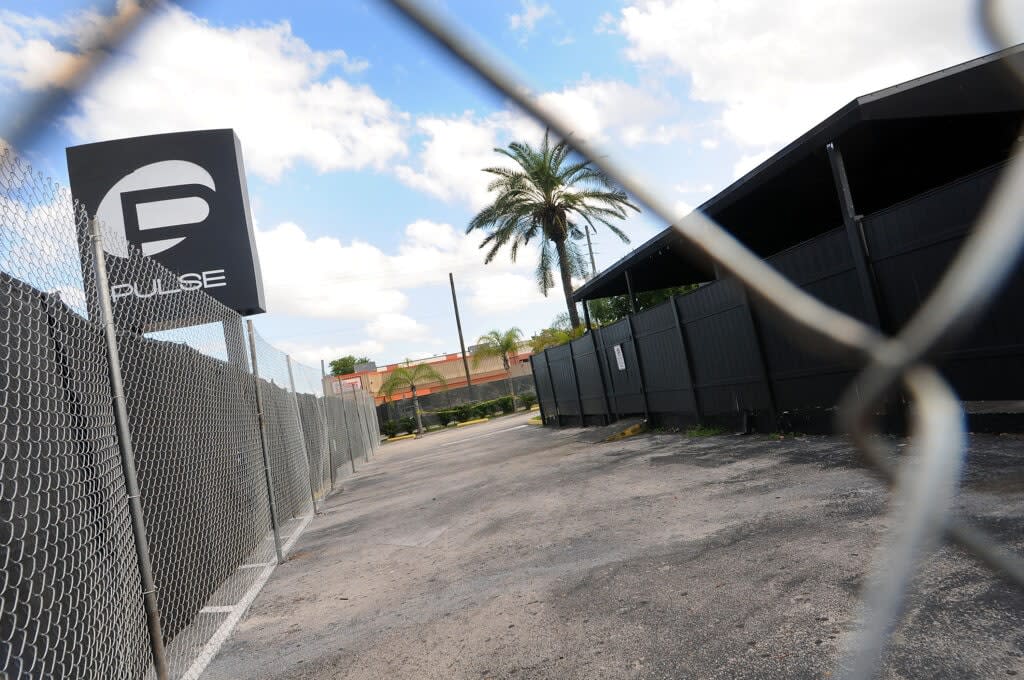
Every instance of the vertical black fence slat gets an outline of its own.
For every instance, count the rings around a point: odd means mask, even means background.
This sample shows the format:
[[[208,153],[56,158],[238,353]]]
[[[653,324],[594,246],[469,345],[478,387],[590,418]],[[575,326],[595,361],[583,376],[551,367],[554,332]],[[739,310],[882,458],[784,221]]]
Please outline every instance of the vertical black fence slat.
[[[537,396],[537,403],[542,425],[546,422],[544,406],[543,405],[543,401],[540,389],[540,384],[537,379],[537,375],[535,362],[537,354],[530,357],[530,365],[535,387],[535,392]]]
[[[674,296],[670,302],[673,314],[676,330],[678,334],[685,360],[690,389],[693,397],[695,419],[698,425],[703,425],[704,421],[700,398],[696,385],[692,354],[686,337],[685,328],[682,322],[681,315],[678,306],[678,300],[679,296]]]
[[[584,411],[578,372],[576,364],[576,357],[574,351],[574,340],[568,343],[569,353],[569,367],[572,373],[578,412],[579,424],[582,428],[584,424]]]
[[[637,370],[639,378],[644,419],[647,422],[650,418],[650,414],[647,390],[643,372],[643,365],[640,347],[636,339],[636,335],[634,327],[633,316],[631,315],[627,317],[630,339],[634,349],[634,353],[637,365]]]
[[[557,426],[561,427],[561,416],[558,402],[557,393],[551,368],[551,364],[547,348],[543,353],[545,365],[551,391],[554,408],[554,417]]]

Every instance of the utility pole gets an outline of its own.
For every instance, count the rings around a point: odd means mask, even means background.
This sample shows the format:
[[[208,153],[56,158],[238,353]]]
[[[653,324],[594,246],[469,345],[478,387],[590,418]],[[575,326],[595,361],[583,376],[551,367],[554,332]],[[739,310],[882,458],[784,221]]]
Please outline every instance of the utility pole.
[[[453,275],[450,271],[449,276],[451,291],[460,346],[467,384],[472,399],[475,396],[473,391],[471,377],[466,352],[460,318]]]
[[[596,276],[596,266],[590,233],[590,224],[584,224],[585,232],[591,267],[590,277],[588,279]]]

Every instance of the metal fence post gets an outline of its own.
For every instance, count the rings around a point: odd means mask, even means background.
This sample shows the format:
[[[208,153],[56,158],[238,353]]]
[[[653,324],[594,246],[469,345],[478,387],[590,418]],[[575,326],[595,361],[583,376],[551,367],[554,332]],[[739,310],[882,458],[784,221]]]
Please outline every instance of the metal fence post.
[[[606,404],[609,410],[610,416],[614,416],[614,420],[618,420],[619,416],[618,403],[612,384],[614,381],[612,377],[611,366],[607,354],[607,346],[605,341],[603,328],[598,328],[596,332],[600,338],[600,346],[601,360],[600,365],[603,366],[608,382],[605,386],[606,394]],[[611,405],[614,400],[614,409]]]
[[[642,402],[645,422],[650,420],[650,416],[647,392],[646,383],[643,372],[643,364],[640,349],[640,345],[636,336],[635,328],[633,322],[633,315],[627,315],[628,328],[630,333],[630,338],[633,345],[637,364],[637,370],[640,383]]]
[[[368,433],[361,410],[361,406],[359,402],[359,396],[354,385],[353,386],[353,402],[354,408],[359,425],[363,435],[365,436],[366,448],[363,452],[363,458],[364,462],[369,462],[369,451],[368,451],[370,444]]]
[[[331,488],[333,491],[336,481],[335,448],[335,443],[330,429],[329,406],[325,364],[324,360],[321,360],[322,387],[324,395],[324,416],[325,432],[327,433],[328,449],[330,465],[330,476]]]
[[[306,441],[303,427],[302,426],[294,379],[291,359],[290,355],[286,355],[286,361],[295,412],[295,417],[298,430],[303,451],[306,456],[312,505],[314,514],[317,512],[316,495],[312,474],[312,463]]]
[[[573,345],[573,340],[568,343],[569,349],[569,361],[572,372],[577,400],[577,405],[579,413],[579,421],[580,427],[584,427],[584,418],[582,401],[577,369],[575,363],[575,357]]]
[[[354,461],[354,447],[352,441],[352,429],[349,423],[347,415],[347,409],[344,391],[344,383],[341,383],[341,393],[340,397],[341,403],[341,411],[345,429],[348,453],[353,474],[357,471]]]
[[[703,425],[703,415],[696,383],[696,377],[693,359],[689,343],[687,342],[685,328],[681,318],[677,303],[678,296],[673,296],[670,301],[673,312],[676,328],[683,347],[683,352],[686,359],[687,370],[690,380],[691,390],[693,395],[696,421],[698,425]]]
[[[144,600],[144,604],[155,672],[158,680],[168,680],[169,672],[162,632],[160,611],[157,599],[148,540],[138,483],[133,444],[129,426],[112,305],[99,225],[93,218],[90,222],[90,233],[100,314],[105,339],[118,443],[132,524],[133,535]]]
[[[604,358],[604,348],[603,337],[599,350],[597,339],[600,329],[594,329],[589,334],[591,339],[602,389],[602,394],[605,410],[606,424],[612,423],[613,418],[610,403],[607,383],[605,375]]]
[[[540,397],[539,383],[538,383],[535,365],[535,356],[531,356],[530,359],[531,372],[534,380],[535,392],[537,396],[537,404],[541,419],[541,424],[545,423],[545,414],[541,398]]]
[[[561,427],[561,420],[556,390],[551,369],[551,364],[548,355],[548,348],[545,348],[543,353],[552,394],[552,398],[554,405],[556,426]]]
[[[279,564],[283,562],[283,553],[281,544],[275,494],[273,489],[272,476],[267,443],[267,437],[263,401],[260,386],[260,381],[253,323],[251,319],[247,319],[248,342],[255,389],[264,469],[276,555]]]

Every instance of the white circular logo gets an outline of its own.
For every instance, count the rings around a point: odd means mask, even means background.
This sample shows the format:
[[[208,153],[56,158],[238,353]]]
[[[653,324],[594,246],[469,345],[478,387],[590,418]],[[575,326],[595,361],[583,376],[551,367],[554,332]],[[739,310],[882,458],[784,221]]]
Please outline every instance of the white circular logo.
[[[180,160],[168,160],[145,165],[126,175],[113,185],[100,202],[95,216],[102,229],[104,250],[113,256],[128,257],[126,221],[125,210],[134,210],[139,233],[145,235],[147,230],[201,223],[210,215],[210,205],[200,196],[188,196],[134,203],[130,206],[124,204],[121,197],[124,193],[188,185],[201,185],[213,191],[217,190],[213,178],[204,168],[192,162]],[[158,231],[151,231],[153,238],[142,238],[141,249],[144,255],[151,256],[174,247],[184,241],[186,237],[161,238]]]

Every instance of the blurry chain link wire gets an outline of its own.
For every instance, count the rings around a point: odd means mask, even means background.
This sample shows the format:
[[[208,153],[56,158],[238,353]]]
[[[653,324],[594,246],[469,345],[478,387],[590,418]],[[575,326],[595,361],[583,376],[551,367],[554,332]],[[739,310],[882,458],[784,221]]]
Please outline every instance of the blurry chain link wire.
[[[137,557],[113,407],[107,348],[97,314],[99,291],[88,216],[74,202],[68,190],[38,175],[8,147],[0,151],[0,427],[3,435],[0,464],[0,677],[140,678],[154,675]],[[253,379],[240,317],[200,290],[140,298],[130,295],[113,299],[113,318],[126,406],[170,676],[190,678],[196,664],[217,651],[209,643],[275,558],[256,398],[257,388],[263,397],[268,449],[283,538],[293,537],[313,512],[312,493],[322,498],[331,490],[328,443],[336,445],[338,458],[365,460],[369,454],[368,431],[331,430],[329,423],[357,422],[369,397],[363,391],[325,397],[319,371],[293,363],[296,385],[292,390],[287,355],[255,336],[261,378]],[[140,281],[146,291],[178,289],[176,275],[126,242],[124,234],[98,227],[101,244],[128,257],[103,256],[110,279]],[[200,324],[172,329],[163,326],[196,322]]]
[[[9,151],[0,152],[0,385],[0,425],[3,441],[0,458],[0,677],[139,677],[150,661],[141,590],[111,399],[104,337],[96,325],[85,320],[85,299],[95,295],[94,272],[79,260],[79,234],[86,236],[87,216],[75,214],[69,191],[39,177]]]
[[[934,369],[916,364],[938,342],[964,324],[969,312],[977,312],[1012,268],[1021,250],[1021,204],[1012,194],[1022,183],[1021,162],[1015,158],[985,215],[944,280],[913,321],[894,339],[883,338],[874,330],[826,306],[796,288],[704,216],[694,213],[677,223],[682,237],[698,252],[741,280],[755,296],[793,324],[794,332],[821,346],[860,354],[868,365],[843,401],[842,422],[878,470],[896,487],[899,525],[892,544],[871,576],[864,602],[868,605],[861,642],[854,646],[861,651],[840,666],[851,678],[873,675],[884,638],[898,616],[900,599],[919,561],[942,532],[1020,585],[1024,580],[1020,560],[1000,549],[981,531],[947,515],[963,454],[963,418],[956,397]],[[610,161],[597,155],[536,106],[525,89],[478,55],[467,40],[406,0],[390,2],[485,79],[609,173],[653,213],[673,224],[666,205],[632,182]],[[912,475],[895,468],[889,448],[874,435],[870,416],[877,401],[901,379],[914,400]],[[328,422],[345,421],[345,439],[354,458],[367,457],[375,444],[366,425],[374,421],[372,403],[366,395],[353,392],[326,409]],[[267,391],[281,393],[276,427],[280,433],[290,430],[293,447],[298,427],[284,421],[302,421],[294,411],[288,419],[286,402],[292,394],[289,383],[271,378]],[[980,2],[982,24],[1000,47],[1005,45],[991,2]],[[36,115],[29,125],[13,126],[5,137],[16,143],[30,136],[50,115]],[[138,13],[97,43],[106,47],[116,45],[143,17]],[[49,290],[67,297],[65,310],[86,297],[75,301],[74,280],[55,280]],[[88,59],[82,74],[94,69],[101,59]],[[64,81],[71,86],[84,81],[80,73]],[[130,346],[145,367],[143,351]],[[307,462],[306,472],[313,488],[316,483]],[[54,244],[41,244],[41,253]],[[14,524],[5,529],[16,535]],[[101,48],[88,54],[103,55]]]
[[[852,436],[859,449],[894,488],[895,525],[867,580],[861,631],[837,670],[847,678],[874,677],[889,633],[900,617],[903,597],[919,565],[944,535],[1005,577],[1024,588],[1024,563],[977,528],[950,514],[966,446],[963,412],[955,393],[935,369],[922,362],[933,348],[975,319],[1018,263],[1024,237],[1024,205],[1019,194],[1024,186],[1024,161],[1016,151],[986,210],[940,284],[898,336],[886,339],[879,331],[828,306],[798,288],[710,219],[697,211],[679,220],[668,204],[636,182],[615,159],[602,154],[572,135],[572,130],[540,106],[529,90],[472,44],[470,37],[412,0],[386,0],[417,29],[570,145],[616,181],[650,212],[674,226],[693,252],[738,279],[799,337],[823,350],[858,355],[865,367],[841,400],[839,425]],[[877,406],[901,382],[912,402],[911,451],[903,465],[896,466],[894,448],[877,434],[873,415]],[[983,0],[978,6],[982,26],[997,49],[1010,46],[997,16],[997,3]]]

